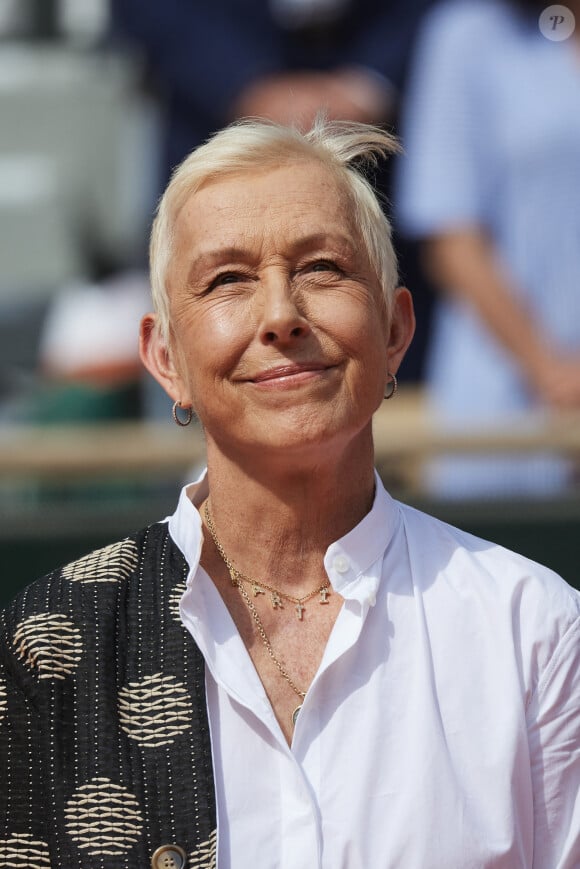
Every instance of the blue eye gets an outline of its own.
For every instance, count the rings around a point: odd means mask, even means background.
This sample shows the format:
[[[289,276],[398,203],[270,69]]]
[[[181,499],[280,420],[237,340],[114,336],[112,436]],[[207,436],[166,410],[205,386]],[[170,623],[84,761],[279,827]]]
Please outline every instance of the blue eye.
[[[326,260],[320,260],[313,263],[311,267],[312,271],[328,271],[337,270],[336,264],[330,261]]]

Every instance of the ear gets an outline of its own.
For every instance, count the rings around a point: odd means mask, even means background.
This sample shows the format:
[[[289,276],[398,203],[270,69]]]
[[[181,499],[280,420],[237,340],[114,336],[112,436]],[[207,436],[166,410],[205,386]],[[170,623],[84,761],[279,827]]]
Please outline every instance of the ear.
[[[158,316],[150,312],[142,318],[140,326],[139,341],[140,358],[144,366],[159,383],[173,400],[181,402],[185,407],[190,403],[187,389],[174,363],[173,356],[167,343],[162,337]]]
[[[415,318],[412,297],[408,289],[404,287],[400,287],[395,290],[392,301],[391,314],[387,347],[387,371],[396,373],[412,340],[415,330]]]

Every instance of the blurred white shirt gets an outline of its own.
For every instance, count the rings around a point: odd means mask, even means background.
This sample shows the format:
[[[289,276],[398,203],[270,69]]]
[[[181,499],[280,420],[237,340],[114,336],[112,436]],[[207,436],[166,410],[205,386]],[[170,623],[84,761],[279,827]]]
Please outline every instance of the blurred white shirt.
[[[392,500],[377,477],[374,507],[358,526],[328,548],[324,562],[332,586],[345,600],[297,722],[291,747],[286,743],[248,653],[215,586],[200,565],[201,519],[193,504],[202,501],[204,485],[184,488],[168,529],[190,565],[187,589],[181,601],[181,619],[204,654],[218,814],[218,868],[225,869],[472,869],[534,867],[538,869],[571,869],[580,865],[580,595],[549,570]]]

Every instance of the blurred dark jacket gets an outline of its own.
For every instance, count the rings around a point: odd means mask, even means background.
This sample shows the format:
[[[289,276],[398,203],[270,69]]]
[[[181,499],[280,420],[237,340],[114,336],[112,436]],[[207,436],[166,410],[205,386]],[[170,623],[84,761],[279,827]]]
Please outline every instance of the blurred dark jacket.
[[[186,154],[234,117],[232,106],[247,85],[268,75],[305,70],[329,70],[345,66],[363,67],[387,79],[398,92],[403,85],[413,38],[423,13],[434,0],[352,0],[343,4],[334,19],[315,25],[291,28],[276,20],[272,3],[265,0],[218,0],[212,3],[189,0],[112,0],[113,25],[116,33],[142,49],[166,111],[165,182],[170,171]]]

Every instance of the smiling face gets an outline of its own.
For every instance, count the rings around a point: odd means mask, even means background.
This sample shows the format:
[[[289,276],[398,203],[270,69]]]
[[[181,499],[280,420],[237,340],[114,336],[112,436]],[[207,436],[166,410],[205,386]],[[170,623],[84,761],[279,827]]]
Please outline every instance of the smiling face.
[[[370,426],[371,416],[381,402],[388,369],[395,371],[411,336],[402,336],[401,309],[411,305],[398,294],[392,329],[388,329],[379,285],[352,217],[350,199],[327,168],[315,161],[300,161],[274,169],[236,175],[207,185],[191,196],[178,215],[168,282],[172,346],[168,354],[150,323],[142,331],[144,361],[173,398],[194,406],[209,440],[225,450],[308,449],[355,436]]]

